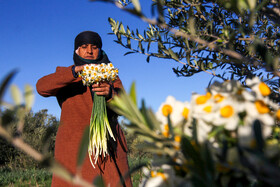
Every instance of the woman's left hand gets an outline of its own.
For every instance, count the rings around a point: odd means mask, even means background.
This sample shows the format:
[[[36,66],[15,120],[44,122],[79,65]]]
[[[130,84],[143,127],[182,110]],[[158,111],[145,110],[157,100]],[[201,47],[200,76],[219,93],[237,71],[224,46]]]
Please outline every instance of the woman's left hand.
[[[93,91],[97,94],[95,95],[105,96],[108,100],[111,96],[111,85],[109,83],[105,82],[102,82],[98,84],[93,84],[92,87],[92,91]]]

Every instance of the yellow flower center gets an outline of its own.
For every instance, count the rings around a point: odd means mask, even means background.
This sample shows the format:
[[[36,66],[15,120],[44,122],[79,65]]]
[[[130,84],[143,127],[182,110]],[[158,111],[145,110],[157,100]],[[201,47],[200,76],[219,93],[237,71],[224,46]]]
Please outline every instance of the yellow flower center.
[[[164,126],[164,130],[167,131],[169,131],[169,127],[168,124],[165,124]]]
[[[202,104],[203,104],[207,102],[208,99],[206,95],[200,95],[202,96],[198,96],[196,99],[196,104],[199,104],[197,105]]]
[[[280,109],[276,112],[276,116],[279,121],[280,119]]]
[[[210,99],[212,95],[210,92],[207,92],[206,95],[207,99]]]
[[[162,114],[165,116],[167,116],[171,114],[172,112],[172,107],[170,105],[166,104],[162,107]]]
[[[263,82],[262,81],[259,85],[259,89],[261,93],[263,96],[267,96],[270,95],[271,91],[269,87]]]
[[[157,176],[160,176],[165,182],[167,179],[167,178],[164,173],[158,172]]]
[[[268,107],[263,101],[259,100],[255,102],[255,105],[257,110],[260,114],[264,114],[269,112],[270,111]]]
[[[153,171],[151,171],[151,177],[155,177],[156,175],[157,174]]]
[[[234,113],[234,110],[232,106],[228,105],[225,106],[220,109],[220,113],[222,117],[227,118],[231,117]]]
[[[210,113],[212,110],[212,106],[207,106],[203,108],[204,111],[208,113]]]
[[[162,133],[164,137],[169,137],[169,128],[168,124],[165,124],[164,127],[164,129]]]
[[[189,113],[189,109],[185,107],[184,108],[182,114],[185,119],[187,120],[188,118]]]
[[[177,135],[174,137],[175,142],[179,142],[180,144],[181,140],[181,136]]]
[[[224,96],[223,96],[220,94],[216,94],[214,97],[214,101],[217,103],[222,102],[224,100]]]

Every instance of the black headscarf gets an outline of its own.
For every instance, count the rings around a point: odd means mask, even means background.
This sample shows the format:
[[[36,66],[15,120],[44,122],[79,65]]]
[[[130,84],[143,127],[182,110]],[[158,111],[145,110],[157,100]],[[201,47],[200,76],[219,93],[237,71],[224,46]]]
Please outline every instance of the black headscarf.
[[[76,36],[75,41],[74,54],[73,56],[74,64],[77,66],[81,65],[94,63],[95,64],[106,63],[106,64],[110,62],[106,54],[102,49],[102,40],[98,33],[91,31],[85,31],[80,33]],[[97,59],[95,60],[91,60],[85,59],[76,54],[76,50],[81,46],[85,44],[91,44],[96,45],[99,49],[99,54]]]

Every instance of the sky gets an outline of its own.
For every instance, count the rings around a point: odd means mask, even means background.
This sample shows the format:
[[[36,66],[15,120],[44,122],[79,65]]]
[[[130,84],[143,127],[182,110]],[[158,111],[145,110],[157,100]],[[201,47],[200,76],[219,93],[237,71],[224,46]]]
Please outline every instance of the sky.
[[[131,30],[138,28],[141,34],[148,25],[139,19],[127,13],[108,3],[98,2],[91,2],[87,0],[0,0],[0,67],[1,71],[0,78],[0,82],[12,70],[16,69],[19,71],[11,82],[23,90],[25,84],[31,85],[34,89],[35,95],[35,102],[32,109],[34,113],[43,109],[48,109],[48,113],[60,118],[60,110],[55,97],[44,98],[36,92],[36,82],[42,77],[51,73],[54,73],[57,66],[69,66],[73,64],[74,37],[81,32],[87,30],[91,30],[97,32],[101,36],[103,44],[103,48],[110,60],[119,70],[119,76],[124,86],[125,90],[129,91],[131,84],[135,82],[136,86],[138,102],[144,99],[147,106],[157,111],[161,103],[163,103],[168,95],[174,96],[177,100],[184,101],[189,101],[193,92],[204,93],[211,77],[205,73],[201,73],[192,77],[177,77],[172,68],[182,67],[182,65],[172,60],[167,60],[151,58],[149,63],[146,62],[146,56],[139,54],[124,55],[128,50],[114,42],[116,36],[107,34],[112,32],[108,20],[109,17],[122,22],[126,28],[127,24]],[[144,12],[149,16],[151,11],[150,0],[140,0],[141,5]],[[6,91],[4,99],[11,103],[10,92]]]

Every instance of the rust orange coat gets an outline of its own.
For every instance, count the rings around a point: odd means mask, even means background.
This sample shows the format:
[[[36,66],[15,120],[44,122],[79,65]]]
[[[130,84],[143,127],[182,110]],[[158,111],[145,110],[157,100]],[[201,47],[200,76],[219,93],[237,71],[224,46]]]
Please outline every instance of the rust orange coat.
[[[55,159],[68,169],[71,173],[76,174],[77,172],[77,157],[81,139],[83,135],[84,130],[89,124],[93,105],[91,93],[89,87],[83,86],[81,78],[74,78],[72,71],[72,66],[67,67],[57,67],[56,72],[43,77],[38,80],[36,87],[39,94],[45,97],[56,96],[58,100],[61,110],[60,125],[56,136],[55,151]],[[91,166],[88,156],[86,158],[82,166],[81,173],[83,178],[90,182],[92,182],[96,176],[102,176],[106,184],[111,186],[116,186],[120,183],[120,178],[124,176],[128,170],[127,151],[126,141],[123,133],[117,121],[116,115],[108,109],[108,116],[116,141],[112,140],[109,142],[111,155],[104,158],[100,157],[95,169]],[[72,184],[66,182],[54,175],[52,182],[52,186],[57,186],[61,187],[66,186],[72,186]],[[122,84],[119,78],[113,83],[112,96],[114,96],[117,92],[117,90],[122,88]],[[132,186],[130,178],[128,177],[123,185],[128,187]]]

